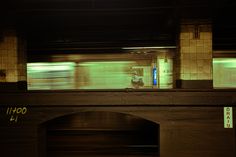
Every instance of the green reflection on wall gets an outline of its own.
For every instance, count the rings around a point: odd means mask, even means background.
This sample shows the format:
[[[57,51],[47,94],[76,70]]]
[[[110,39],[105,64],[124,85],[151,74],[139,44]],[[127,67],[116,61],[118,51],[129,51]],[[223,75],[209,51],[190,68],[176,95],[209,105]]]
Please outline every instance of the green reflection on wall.
[[[213,80],[214,88],[236,88],[236,58],[214,58],[213,61]]]

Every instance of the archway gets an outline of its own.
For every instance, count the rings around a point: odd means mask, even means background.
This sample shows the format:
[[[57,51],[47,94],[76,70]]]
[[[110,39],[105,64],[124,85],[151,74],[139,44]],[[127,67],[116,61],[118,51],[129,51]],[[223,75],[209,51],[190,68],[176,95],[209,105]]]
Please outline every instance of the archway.
[[[85,157],[116,156],[114,157],[127,156],[131,157],[135,156],[137,157],[150,156],[159,156],[159,125],[153,122],[134,116],[126,114],[121,113],[109,112],[102,112],[83,112],[67,116],[60,117],[47,122],[46,126],[47,130],[47,157],[76,157],[81,156]]]

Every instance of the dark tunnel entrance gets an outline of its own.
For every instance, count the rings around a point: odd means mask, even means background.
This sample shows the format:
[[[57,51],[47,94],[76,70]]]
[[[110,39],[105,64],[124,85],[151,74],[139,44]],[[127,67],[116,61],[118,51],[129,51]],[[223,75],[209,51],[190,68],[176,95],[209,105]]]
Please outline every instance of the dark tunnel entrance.
[[[109,156],[118,157],[122,156],[129,157],[140,157],[159,156],[159,125],[153,122],[134,116],[121,113],[107,112],[82,112],[82,113],[66,116],[60,117],[48,122],[47,125],[47,157],[76,157],[80,156],[87,157],[100,157]]]

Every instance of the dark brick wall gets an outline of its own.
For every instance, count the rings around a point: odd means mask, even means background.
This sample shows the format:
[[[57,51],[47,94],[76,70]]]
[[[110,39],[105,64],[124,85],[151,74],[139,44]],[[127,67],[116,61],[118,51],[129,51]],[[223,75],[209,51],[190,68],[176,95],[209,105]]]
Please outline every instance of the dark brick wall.
[[[139,117],[156,123],[160,125],[160,157],[200,157],[221,157],[223,156],[234,157],[236,145],[235,128],[231,129],[224,129],[223,116],[223,106],[234,106],[236,101],[236,91],[208,90],[177,90],[171,91],[160,91],[150,92],[145,91],[133,92],[130,91],[92,92],[21,92],[1,93],[0,98],[0,145],[2,156],[16,157],[20,156],[29,157],[41,157],[45,156],[46,137],[45,131],[46,127],[45,122],[65,115],[78,114],[90,111],[96,112],[99,111],[122,113]],[[9,121],[10,116],[5,114],[8,106],[27,107],[27,113],[18,117],[18,122],[16,123]],[[236,119],[234,115],[234,127]]]

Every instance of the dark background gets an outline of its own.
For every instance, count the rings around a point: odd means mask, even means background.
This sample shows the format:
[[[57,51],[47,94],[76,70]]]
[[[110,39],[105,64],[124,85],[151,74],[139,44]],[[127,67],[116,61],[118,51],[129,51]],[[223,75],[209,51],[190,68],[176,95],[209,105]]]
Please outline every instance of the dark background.
[[[163,45],[176,45],[176,41],[180,22],[185,19],[206,19],[211,21],[213,25],[213,46],[214,50],[229,49],[236,49],[236,29],[235,14],[236,2],[233,0],[20,0],[10,0],[1,2],[0,9],[0,27],[5,28],[14,28],[26,38],[28,42],[28,51],[48,49],[70,48],[106,47],[138,46]]]

